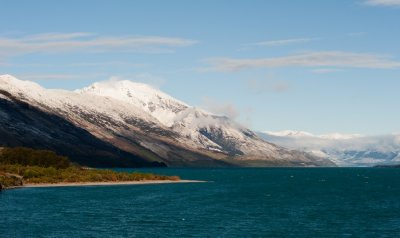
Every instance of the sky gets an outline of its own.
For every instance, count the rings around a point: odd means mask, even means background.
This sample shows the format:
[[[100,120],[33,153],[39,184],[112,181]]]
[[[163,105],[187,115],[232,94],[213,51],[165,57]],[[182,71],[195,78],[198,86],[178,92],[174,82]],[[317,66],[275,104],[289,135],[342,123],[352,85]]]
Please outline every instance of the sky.
[[[336,132],[369,135],[400,133],[400,27],[400,0],[268,0],[229,1],[219,0],[185,1],[181,0],[162,1],[148,0],[45,1],[0,0],[0,74],[11,74],[21,79],[34,81],[47,88],[78,89],[95,82],[118,78],[147,83],[191,105],[204,108],[214,113],[226,115],[254,130],[261,131],[300,130],[318,134],[324,134]]]

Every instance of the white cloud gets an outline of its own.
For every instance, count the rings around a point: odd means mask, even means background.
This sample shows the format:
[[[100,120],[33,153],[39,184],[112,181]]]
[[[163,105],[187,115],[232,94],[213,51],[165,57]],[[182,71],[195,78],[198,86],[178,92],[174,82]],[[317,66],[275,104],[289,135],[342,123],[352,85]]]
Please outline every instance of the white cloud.
[[[34,81],[58,80],[72,80],[95,79],[105,77],[106,75],[101,73],[85,74],[71,74],[67,73],[63,74],[50,74],[30,73],[25,73],[23,74],[16,74],[17,77],[25,80]]]
[[[291,88],[291,86],[287,81],[276,79],[272,76],[268,75],[266,79],[261,80],[255,79],[250,79],[246,80],[247,87],[253,92],[257,94],[267,93],[270,92],[274,92],[281,93],[287,91]]]
[[[310,71],[317,74],[322,74],[331,73],[344,71],[343,69],[331,68],[317,68],[319,69],[314,69]]]
[[[171,52],[175,48],[189,46],[197,43],[196,41],[188,39],[154,36],[99,36],[91,33],[79,32],[73,33],[49,33],[19,37],[0,37],[0,57],[22,55],[32,53],[50,53],[73,52],[80,52],[84,51],[89,52],[126,51],[153,53]]]
[[[110,67],[123,66],[133,68],[143,68],[148,66],[148,64],[140,63],[136,63],[125,61],[109,61],[105,62],[85,62],[77,63],[65,64],[65,66],[72,67],[100,67],[98,66],[105,67]]]
[[[109,67],[121,67],[121,66],[133,68],[144,68],[149,66],[149,64],[140,63],[136,63],[127,61],[107,61],[103,62],[84,62],[66,63],[62,64],[62,66],[71,67],[100,67],[104,68]],[[5,67],[37,67],[41,68],[50,67],[56,67],[60,65],[61,64],[45,63],[12,63],[0,62],[0,66]]]
[[[319,156],[326,157],[332,160],[340,166],[365,166],[368,164],[373,163],[377,164],[382,162],[389,163],[398,162],[400,157],[400,134],[394,134],[371,136],[365,136],[357,134],[347,134],[335,133],[324,135],[314,135],[308,132],[296,131],[291,131],[276,132],[269,132],[259,133],[262,138],[268,141],[288,148],[308,151]]]
[[[244,126],[250,129],[252,124],[253,107],[246,107],[238,108],[234,103],[230,102],[222,102],[212,98],[208,97],[204,97],[201,103],[200,109],[202,108],[209,112],[213,113],[213,114],[221,116],[225,116],[229,118],[239,125]],[[207,123],[215,123],[215,121],[207,121]]]
[[[150,85],[155,88],[159,88],[166,82],[165,78],[155,75],[145,72],[141,73],[133,74],[115,75],[110,77],[110,81],[116,81],[127,80],[131,81],[138,82]]]
[[[369,33],[365,32],[350,32],[352,33],[348,33],[347,36],[352,37],[356,37],[365,36]]]
[[[217,115],[221,115],[226,116],[232,119],[236,119],[240,114],[238,109],[231,103],[229,103],[219,102],[211,98],[207,97],[206,96],[203,100],[202,107],[203,107],[207,110]]]
[[[273,86],[273,90],[276,92],[284,92],[290,89],[291,85],[287,82],[283,81],[277,81],[271,86]]]
[[[279,40],[265,41],[257,42],[250,45],[263,46],[280,46],[292,44],[309,42],[312,41],[319,39],[317,38],[296,38],[292,39],[285,39]]]
[[[324,51],[320,52],[312,52],[286,56],[266,58],[254,59],[219,58],[209,59],[208,62],[213,65],[210,69],[220,71],[228,71],[228,72],[254,68],[294,67],[338,67],[361,68],[378,68],[382,69],[395,68],[400,68],[400,61],[394,60],[387,56],[371,54],[335,51]]]
[[[69,40],[79,38],[94,36],[96,34],[85,32],[76,32],[72,33],[44,33],[42,34],[30,35],[23,38],[27,41],[50,41],[65,40]]]
[[[364,2],[368,5],[377,6],[400,6],[400,0],[368,0]]]

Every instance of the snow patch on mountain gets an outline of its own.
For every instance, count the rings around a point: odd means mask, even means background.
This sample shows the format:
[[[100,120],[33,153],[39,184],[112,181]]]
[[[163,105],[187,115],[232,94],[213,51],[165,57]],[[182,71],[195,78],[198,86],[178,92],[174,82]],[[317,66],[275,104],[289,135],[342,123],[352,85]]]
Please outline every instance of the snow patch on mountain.
[[[219,150],[223,148],[231,155],[244,155],[242,154],[264,156],[274,152],[276,147],[259,139],[253,132],[224,116],[219,116],[211,114],[201,109],[191,107],[177,114],[175,121],[172,127],[174,131],[176,131],[187,137],[206,148],[210,149]]]
[[[176,114],[189,107],[188,105],[148,85],[142,83],[138,83],[126,80],[110,80],[108,81],[98,82],[82,89],[76,90],[77,93],[84,95],[86,94],[112,98],[132,105],[141,108],[154,117],[167,127],[171,126],[175,120]]]
[[[53,89],[46,89],[33,82],[20,80],[10,75],[0,76],[0,89],[6,91],[14,96],[18,96],[21,99],[45,111],[55,112],[77,122],[81,122],[84,124],[85,119],[80,117],[92,114],[96,114],[99,116],[110,118],[123,124],[127,118],[131,117],[140,118],[145,120],[152,124],[158,123],[156,119],[143,111],[143,109],[134,105],[130,105],[113,100],[108,98],[95,95],[87,96],[87,95],[65,90]]]

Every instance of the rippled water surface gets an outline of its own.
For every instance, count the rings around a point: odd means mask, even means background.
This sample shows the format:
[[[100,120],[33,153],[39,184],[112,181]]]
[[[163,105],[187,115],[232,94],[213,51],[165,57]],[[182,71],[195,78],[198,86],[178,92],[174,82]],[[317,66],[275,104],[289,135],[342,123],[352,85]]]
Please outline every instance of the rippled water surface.
[[[0,237],[400,237],[400,169],[376,168],[309,168],[305,169],[283,168],[257,168],[255,169],[163,169],[145,170],[158,173],[179,175],[185,179],[195,179],[213,181],[205,183],[86,187],[42,188],[28,188],[9,190],[0,192]]]

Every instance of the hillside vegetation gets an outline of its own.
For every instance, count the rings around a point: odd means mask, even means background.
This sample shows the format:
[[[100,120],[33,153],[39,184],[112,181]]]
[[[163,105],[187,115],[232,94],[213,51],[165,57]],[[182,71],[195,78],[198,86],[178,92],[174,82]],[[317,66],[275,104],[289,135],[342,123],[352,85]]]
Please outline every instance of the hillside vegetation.
[[[57,155],[55,152],[47,150],[35,150],[30,148],[20,147],[14,148],[3,148],[0,152],[0,164],[16,164],[24,166],[28,166],[51,167],[58,169],[64,169],[70,167],[70,162],[68,158],[63,156]]]
[[[71,164],[68,158],[57,154],[51,151],[43,150],[35,150],[28,148],[18,147],[16,148],[3,148],[0,152],[0,185],[4,188],[16,186],[20,186],[24,184],[55,183],[88,182],[112,182],[133,181],[156,180],[179,180],[180,178],[176,176],[167,176],[148,173],[141,173],[135,172],[131,173],[123,172],[118,172],[110,170],[94,169],[81,167]]]

